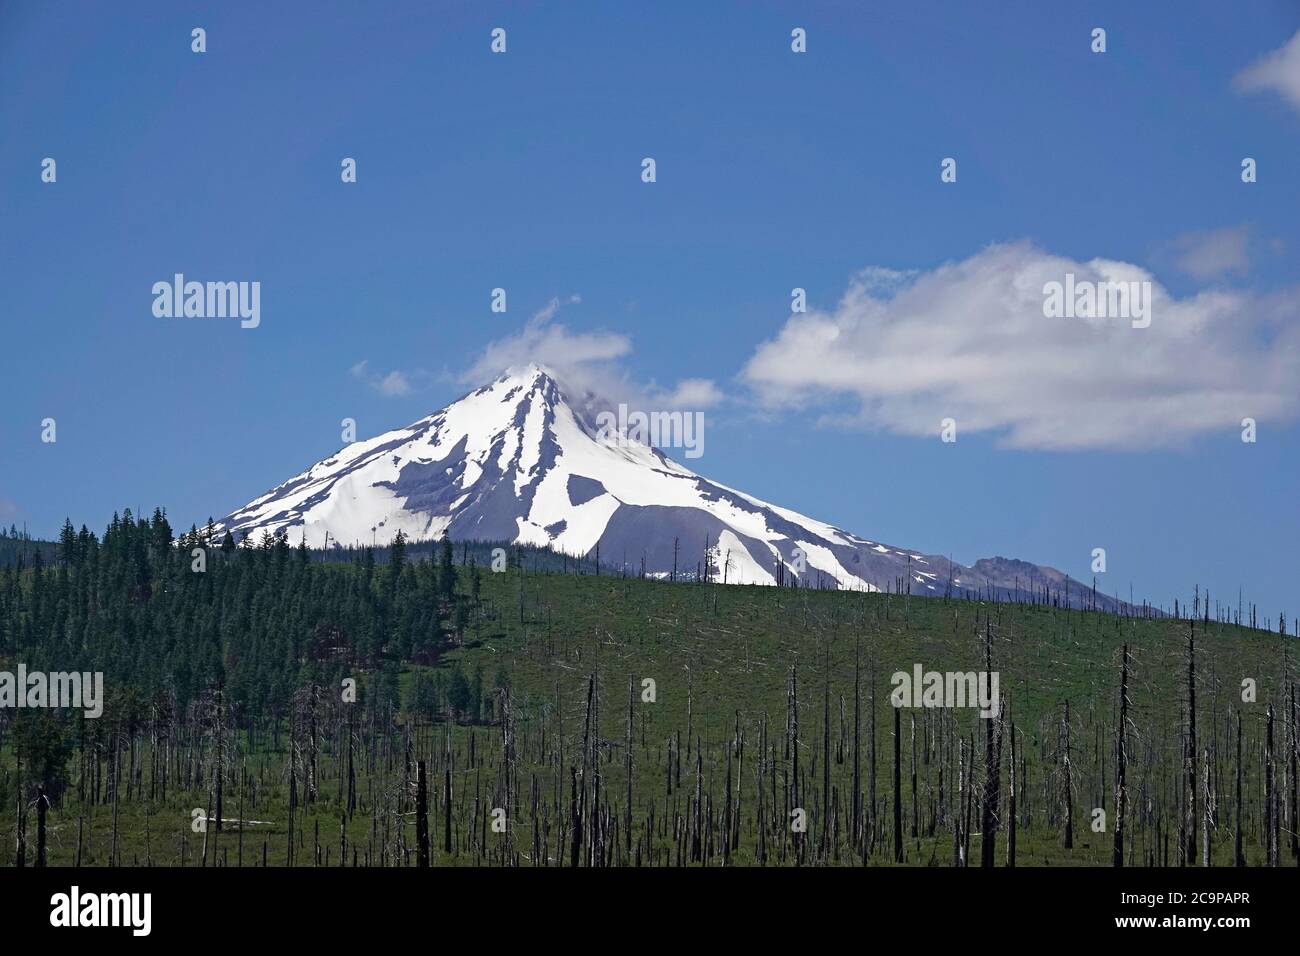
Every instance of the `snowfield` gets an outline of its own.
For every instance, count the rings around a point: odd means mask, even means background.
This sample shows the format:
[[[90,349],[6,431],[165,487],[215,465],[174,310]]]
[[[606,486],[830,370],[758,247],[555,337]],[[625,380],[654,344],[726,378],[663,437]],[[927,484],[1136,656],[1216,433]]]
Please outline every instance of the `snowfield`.
[[[241,534],[282,533],[295,545],[305,537],[310,545],[386,544],[400,531],[413,541],[442,537],[507,540],[545,546],[574,555],[593,556],[599,543],[602,564],[620,566],[661,578],[671,572],[676,540],[678,576],[693,577],[709,546],[712,579],[738,584],[777,584],[778,577],[804,585],[859,590],[906,588],[910,577],[919,593],[1009,588],[1009,583],[935,556],[885,546],[706,479],[650,447],[620,436],[605,436],[570,401],[554,373],[533,364],[510,372],[426,418],[346,447],[227,516],[218,526]],[[1058,571],[1014,562],[1042,574],[1037,584],[1029,572],[1020,586],[1028,591],[1063,578]]]

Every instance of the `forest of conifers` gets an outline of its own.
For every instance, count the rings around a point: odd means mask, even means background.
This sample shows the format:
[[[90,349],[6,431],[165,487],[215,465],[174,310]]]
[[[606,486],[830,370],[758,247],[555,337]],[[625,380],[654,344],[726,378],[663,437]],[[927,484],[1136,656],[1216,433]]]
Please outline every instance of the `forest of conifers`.
[[[1297,865],[1297,700],[1285,618],[1271,631],[1240,626],[1196,591],[1175,616],[1105,614],[1045,601],[1021,603],[649,580],[540,551],[510,548],[504,571],[492,571],[492,544],[446,541],[319,554],[270,536],[244,541],[197,528],[177,538],[161,511],[139,520],[126,511],[99,536],[68,524],[57,544],[5,537],[0,572],[0,670],[103,672],[108,700],[99,719],[74,710],[0,708],[0,831],[7,835],[4,865],[366,866],[1005,865]],[[925,670],[1000,673],[1001,711],[990,720],[965,707],[891,707],[891,674]]]

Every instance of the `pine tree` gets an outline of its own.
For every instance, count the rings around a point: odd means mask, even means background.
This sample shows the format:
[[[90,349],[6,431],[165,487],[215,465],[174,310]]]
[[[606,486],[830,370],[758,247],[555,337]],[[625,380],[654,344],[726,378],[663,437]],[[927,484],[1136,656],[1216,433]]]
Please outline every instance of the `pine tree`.
[[[471,705],[471,687],[462,670],[458,664],[452,674],[448,695],[448,703],[454,712],[464,716],[469,714]]]
[[[482,710],[483,692],[484,684],[482,664],[476,664],[470,688],[470,707],[474,721],[482,721]]]
[[[449,535],[444,534],[441,543],[440,555],[438,569],[437,588],[440,599],[447,603],[451,603],[455,597],[456,573],[453,561],[453,547]]]
[[[69,518],[65,518],[65,523],[61,531],[59,541],[59,560],[66,567],[74,566],[77,562],[77,542],[75,530]]]
[[[390,545],[389,562],[389,578],[388,585],[390,592],[394,590],[399,582],[402,571],[406,565],[406,553],[407,549],[405,535],[400,529],[394,537]]]

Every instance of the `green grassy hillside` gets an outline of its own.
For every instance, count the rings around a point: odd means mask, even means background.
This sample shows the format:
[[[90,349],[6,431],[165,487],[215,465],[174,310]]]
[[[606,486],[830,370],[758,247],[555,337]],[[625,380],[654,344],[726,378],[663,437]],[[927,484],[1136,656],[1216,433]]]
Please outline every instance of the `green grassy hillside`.
[[[1126,864],[1233,863],[1238,830],[1246,863],[1277,862],[1295,866],[1296,729],[1287,637],[1211,621],[1123,618],[1055,607],[822,591],[675,583],[525,570],[492,573],[453,564],[326,564],[275,546],[220,555],[195,573],[186,548],[141,553],[109,535],[96,555],[41,574],[0,572],[0,668],[103,669],[110,701],[98,721],[65,712],[0,710],[0,829],[29,865],[37,859],[38,784],[52,795],[45,833],[50,864],[259,865],[417,864],[421,842],[419,764],[424,762],[428,837],[433,865],[772,865],[863,864],[956,865],[1007,864],[1014,829],[1016,865],[1110,865],[1115,841],[1122,647],[1128,645],[1123,852]],[[894,671],[984,671],[986,655],[1000,678],[1001,719],[981,720],[971,708],[890,706]],[[1255,700],[1243,702],[1244,679],[1255,681]]]

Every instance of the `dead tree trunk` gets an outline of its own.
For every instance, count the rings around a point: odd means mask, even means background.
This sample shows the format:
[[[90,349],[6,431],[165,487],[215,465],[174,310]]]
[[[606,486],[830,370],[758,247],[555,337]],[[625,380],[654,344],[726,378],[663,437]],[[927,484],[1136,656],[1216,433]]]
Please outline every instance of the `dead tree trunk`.
[[[1016,774],[1017,770],[1017,754],[1016,731],[1014,720],[1010,720],[1010,751],[1008,807],[1008,842],[1007,865],[1010,869],[1016,866],[1017,808]]]
[[[954,866],[961,867],[965,865],[965,858],[963,850],[963,839],[962,835],[965,792],[965,737],[958,739],[957,762],[956,807],[952,826],[953,840]]]
[[[1073,849],[1073,799],[1072,794],[1073,788],[1071,750],[1070,717],[1069,701],[1065,700],[1062,724],[1062,733],[1063,739],[1062,752],[1064,785],[1065,819],[1064,849]]]
[[[1265,760],[1265,833],[1267,865],[1275,868],[1278,864],[1278,805],[1276,789],[1276,777],[1274,743],[1274,711],[1271,702],[1267,709]]]
[[[451,764],[452,756],[450,740],[450,733],[448,728],[444,759],[444,790],[443,794],[444,824],[444,852],[450,855],[452,851],[452,785]]]
[[[626,749],[626,771],[625,846],[626,852],[630,855],[632,848],[633,824],[633,714],[634,700],[634,680],[629,677],[629,692],[625,743]]]
[[[992,701],[996,714],[986,718],[986,737],[984,779],[981,812],[981,868],[990,868],[994,867],[998,808],[1000,789],[1000,747],[997,739],[1001,713],[1000,701]],[[986,620],[985,636],[986,674],[992,674],[991,653],[991,624]]]
[[[877,800],[877,738],[876,715],[875,670],[873,665],[871,676],[871,714],[869,740],[869,799],[870,807],[867,821],[869,836],[867,853],[873,852],[876,838],[878,805]]]
[[[1291,735],[1289,753],[1290,768],[1290,847],[1293,860],[1300,861],[1300,799],[1300,783],[1297,779],[1297,763],[1300,747],[1300,740],[1298,740],[1296,691],[1294,683],[1290,689],[1290,713]]]
[[[894,712],[893,778],[893,849],[895,862],[903,863],[902,807],[901,798],[901,710],[895,705]]]
[[[46,851],[47,841],[46,815],[49,805],[49,800],[45,793],[43,785],[38,786],[36,803],[37,813],[37,850],[36,867],[43,868],[47,866],[47,855]]]
[[[430,846],[427,807],[426,763],[422,759],[417,764],[416,828],[417,832],[417,867],[426,868],[430,866]]]
[[[1116,784],[1115,788],[1116,814],[1112,860],[1113,867],[1124,867],[1124,829],[1126,808],[1127,732],[1128,708],[1128,679],[1130,662],[1129,647],[1127,643],[1123,646],[1120,691],[1119,719],[1117,729],[1116,768]]]
[[[1246,864],[1243,848],[1242,813],[1243,791],[1242,740],[1242,719],[1239,710],[1237,716],[1236,755],[1235,833],[1234,846],[1234,866],[1243,868]]]
[[[1196,700],[1195,645],[1195,618],[1189,624],[1187,651],[1187,699],[1188,713],[1186,758],[1185,817],[1187,821],[1185,832],[1186,843],[1184,858],[1189,861],[1195,858],[1199,820],[1198,816],[1199,794],[1197,766],[1198,758]]]
[[[852,771],[852,818],[851,833],[855,848],[860,854],[863,849],[860,756],[860,638],[855,647],[853,756]]]

